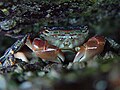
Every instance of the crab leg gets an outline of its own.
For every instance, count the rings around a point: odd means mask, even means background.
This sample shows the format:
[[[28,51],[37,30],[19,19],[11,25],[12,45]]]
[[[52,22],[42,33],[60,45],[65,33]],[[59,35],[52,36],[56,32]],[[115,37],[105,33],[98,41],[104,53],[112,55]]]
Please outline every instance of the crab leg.
[[[59,63],[64,61],[64,56],[61,50],[57,47],[48,43],[48,42],[39,38],[35,38],[31,43],[31,41],[29,37],[28,38],[26,41],[26,45],[34,52],[35,52],[36,55],[41,58],[41,59],[50,61],[54,62],[58,62]],[[60,60],[57,60],[58,59]]]
[[[4,65],[2,66],[7,66],[9,64],[14,65],[14,61],[15,57],[14,59],[14,53],[15,53],[20,49],[23,44],[24,46],[24,43],[27,37],[27,35],[25,35],[21,40],[17,40],[13,45],[6,50],[5,54],[1,57],[0,58],[0,62]]]
[[[103,51],[105,43],[105,38],[100,36],[95,36],[91,38],[84,44],[84,45],[80,47],[80,49],[76,55],[73,62],[76,63],[74,62],[79,62],[86,61],[93,58],[94,56],[99,54]]]

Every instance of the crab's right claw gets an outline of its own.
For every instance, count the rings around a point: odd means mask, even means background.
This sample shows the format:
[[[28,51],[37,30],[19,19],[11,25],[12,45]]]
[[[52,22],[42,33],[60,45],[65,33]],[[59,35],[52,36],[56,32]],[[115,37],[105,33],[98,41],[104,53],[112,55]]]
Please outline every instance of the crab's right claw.
[[[50,44],[45,40],[39,39],[41,38],[36,38],[32,41],[30,40],[30,36],[28,36],[26,41],[26,45],[39,57],[44,60],[55,62],[59,63],[64,62],[64,56],[62,52],[59,48],[55,46]]]
[[[91,38],[84,44],[84,45],[80,47],[80,49],[76,55],[73,62],[76,63],[74,62],[79,62],[86,61],[91,59],[95,56],[99,54],[103,51],[105,43],[105,38],[101,36],[95,36]]]

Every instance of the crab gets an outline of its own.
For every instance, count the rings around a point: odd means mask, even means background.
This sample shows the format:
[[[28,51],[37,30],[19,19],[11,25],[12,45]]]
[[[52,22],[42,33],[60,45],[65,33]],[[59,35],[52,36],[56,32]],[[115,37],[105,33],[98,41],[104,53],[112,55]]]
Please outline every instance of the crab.
[[[62,27],[53,27],[51,28],[44,28],[40,33],[40,37],[44,38],[45,40],[40,39],[42,38],[34,38],[34,40],[32,41],[30,40],[30,36],[27,37],[26,44],[29,48],[35,52],[37,56],[45,60],[50,60],[48,61],[56,62],[60,63],[65,61],[64,51],[65,52],[69,52],[71,51],[77,53],[73,61],[74,62],[80,62],[85,60],[86,59],[93,57],[93,56],[98,54],[101,53],[104,48],[105,42],[105,41],[104,37],[100,36],[95,36],[88,40],[85,44],[83,44],[88,34],[89,30],[88,31],[87,27],[69,27],[69,29],[66,29]],[[90,54],[90,52],[94,52]],[[82,43],[83,45],[82,47]]]
[[[40,57],[43,61],[48,61],[58,63],[63,63],[66,61],[67,61],[64,54],[66,52],[73,52],[76,54],[73,60],[72,59],[72,63],[80,62],[84,62],[89,61],[89,60],[97,55],[98,55],[103,51],[107,40],[111,45],[112,47],[116,47],[118,48],[120,47],[114,40],[107,38],[106,38],[103,36],[96,35],[87,40],[85,39],[88,37],[89,31],[87,27],[88,26],[79,27],[79,26],[77,27],[67,27],[69,28],[61,27],[45,27],[41,30],[40,30],[39,34],[39,38],[34,38],[32,41],[30,33],[26,35],[20,40],[19,40],[12,46],[7,50],[7,56],[6,54],[1,57],[0,60],[0,61],[4,62],[6,61],[5,59],[7,58],[18,51],[23,44],[27,45],[36,55],[36,56]],[[12,54],[11,52],[12,50]]]

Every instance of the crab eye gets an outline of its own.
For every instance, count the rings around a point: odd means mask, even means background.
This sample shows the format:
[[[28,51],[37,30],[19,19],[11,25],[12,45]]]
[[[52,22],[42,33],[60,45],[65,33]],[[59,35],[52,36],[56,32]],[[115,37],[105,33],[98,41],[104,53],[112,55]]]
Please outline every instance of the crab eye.
[[[45,30],[44,33],[49,33],[49,31],[47,30]]]
[[[86,33],[88,30],[87,26],[84,26],[82,29],[82,33]]]
[[[33,41],[33,47],[36,49],[38,49],[44,46],[45,45],[45,41],[43,41],[43,40],[39,38],[35,38]]]

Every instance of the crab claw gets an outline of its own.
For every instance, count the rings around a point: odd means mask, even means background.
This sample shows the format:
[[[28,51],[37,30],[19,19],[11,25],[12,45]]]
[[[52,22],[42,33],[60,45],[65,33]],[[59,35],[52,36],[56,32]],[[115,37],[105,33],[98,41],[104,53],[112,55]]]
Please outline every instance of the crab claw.
[[[25,41],[27,41],[26,44],[31,50],[32,48],[33,53],[34,51],[36,55],[41,58],[41,59],[50,61],[54,62],[58,62],[59,63],[64,61],[64,56],[61,50],[57,47],[48,43],[48,42],[39,38],[35,38],[32,42],[28,39]]]
[[[80,49],[76,55],[73,62],[79,62],[86,61],[93,58],[94,56],[99,54],[103,51],[105,43],[105,38],[101,36],[95,36],[91,38],[84,44],[84,45],[80,47]]]

